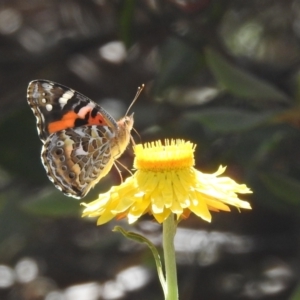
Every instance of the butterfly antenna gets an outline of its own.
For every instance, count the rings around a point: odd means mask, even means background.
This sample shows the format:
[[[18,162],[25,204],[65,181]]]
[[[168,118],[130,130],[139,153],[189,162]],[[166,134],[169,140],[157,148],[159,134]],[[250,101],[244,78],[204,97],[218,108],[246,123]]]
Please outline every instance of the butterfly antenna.
[[[125,116],[127,116],[129,111],[138,98],[145,86],[143,83],[140,88],[139,86],[136,93],[136,94],[130,105],[127,110]]]

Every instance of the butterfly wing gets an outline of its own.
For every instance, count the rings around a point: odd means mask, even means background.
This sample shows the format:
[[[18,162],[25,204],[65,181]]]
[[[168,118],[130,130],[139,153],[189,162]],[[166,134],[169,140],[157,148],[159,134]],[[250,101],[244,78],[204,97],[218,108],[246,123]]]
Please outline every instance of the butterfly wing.
[[[83,95],[71,89],[60,84],[45,80],[35,80],[29,83],[27,94],[27,100],[37,120],[38,135],[44,144],[50,134],[69,128],[73,128],[88,125],[107,126],[117,130],[118,126],[116,122],[102,107]]]
[[[114,145],[114,139],[111,139],[112,132],[106,127],[96,126],[84,126],[72,129],[67,129],[51,134],[47,139],[42,150],[42,160],[49,178],[59,190],[68,196],[79,198],[84,197],[93,186],[103,177],[109,172],[114,162],[111,149]]]
[[[46,80],[36,80],[29,83],[27,99],[30,106],[37,120],[37,125],[39,136],[43,143],[42,154],[42,160],[48,176],[57,188],[62,191],[65,195],[80,198],[84,197],[95,184],[110,171],[115,159],[123,153],[129,143],[131,130],[133,125],[133,116],[126,116],[117,122],[102,108],[90,99],[75,91],[62,85]]]

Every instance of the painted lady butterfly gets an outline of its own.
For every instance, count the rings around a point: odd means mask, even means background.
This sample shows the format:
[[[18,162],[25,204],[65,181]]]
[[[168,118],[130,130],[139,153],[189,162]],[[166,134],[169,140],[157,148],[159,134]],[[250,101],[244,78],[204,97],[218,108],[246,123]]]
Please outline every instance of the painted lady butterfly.
[[[90,99],[75,91],[62,85],[46,80],[35,80],[29,83],[27,95],[27,100],[37,120],[37,127],[39,136],[43,144],[41,157],[48,176],[55,186],[66,195],[76,198],[83,198],[95,184],[109,172],[113,165],[115,160],[124,152],[129,143],[134,122],[133,114],[124,117],[117,122],[114,118],[101,107]],[[138,91],[132,103],[136,100],[142,90],[143,86]]]

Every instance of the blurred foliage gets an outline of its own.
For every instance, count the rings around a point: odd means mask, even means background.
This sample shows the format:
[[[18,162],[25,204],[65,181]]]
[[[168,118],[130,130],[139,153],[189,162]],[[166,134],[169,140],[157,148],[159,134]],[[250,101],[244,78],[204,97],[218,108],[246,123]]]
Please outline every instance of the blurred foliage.
[[[161,299],[162,294],[155,272],[155,264],[147,249],[129,242],[110,231],[117,222],[97,228],[94,223],[80,218],[81,207],[78,201],[65,197],[49,182],[40,160],[41,145],[36,132],[35,119],[26,102],[26,89],[29,82],[37,78],[52,80],[73,88],[93,99],[118,118],[124,114],[138,86],[145,82],[146,89],[132,109],[135,113],[135,126],[143,142],[170,137],[187,139],[197,144],[196,155],[196,167],[204,172],[214,172],[220,164],[228,166],[226,174],[239,182],[245,182],[255,193],[246,199],[254,206],[251,212],[213,214],[213,223],[207,224],[192,216],[180,224],[181,229],[205,233],[206,241],[193,256],[183,251],[178,258],[181,299],[273,299],[299,299],[299,281],[300,249],[299,245],[300,191],[300,82],[299,78],[300,46],[300,2],[296,0],[256,0],[252,1],[230,0],[164,0],[123,1],[93,0],[44,1],[31,0],[27,1],[2,1],[0,8],[0,78],[1,82],[0,113],[0,300],[73,299],[70,289],[80,283],[98,283],[84,288],[102,288],[103,294],[93,298],[86,291],[80,300],[108,299],[109,284],[116,283],[121,271],[133,266],[146,266],[149,277],[142,287],[134,289],[124,288],[116,299]],[[129,230],[149,235],[160,246],[160,228],[146,218]],[[120,180],[117,171],[113,169],[84,200],[88,202]],[[30,280],[22,279],[20,268],[27,264],[26,272],[36,264],[38,271]],[[133,155],[130,148],[119,160],[130,169]],[[228,237],[221,244],[215,239],[222,234]],[[197,240],[190,239],[191,246]]]

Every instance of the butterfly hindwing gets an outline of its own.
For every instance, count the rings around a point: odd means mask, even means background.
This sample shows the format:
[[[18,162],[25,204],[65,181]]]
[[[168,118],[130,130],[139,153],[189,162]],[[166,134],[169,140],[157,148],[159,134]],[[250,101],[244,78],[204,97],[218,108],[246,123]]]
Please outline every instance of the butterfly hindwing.
[[[51,134],[44,144],[42,151],[42,160],[49,178],[55,185],[59,189],[63,191],[66,195],[78,198],[81,198],[110,170],[114,162],[111,156],[111,148],[113,145],[111,139],[108,137],[104,127],[94,126],[84,126],[72,129],[67,129]]]

